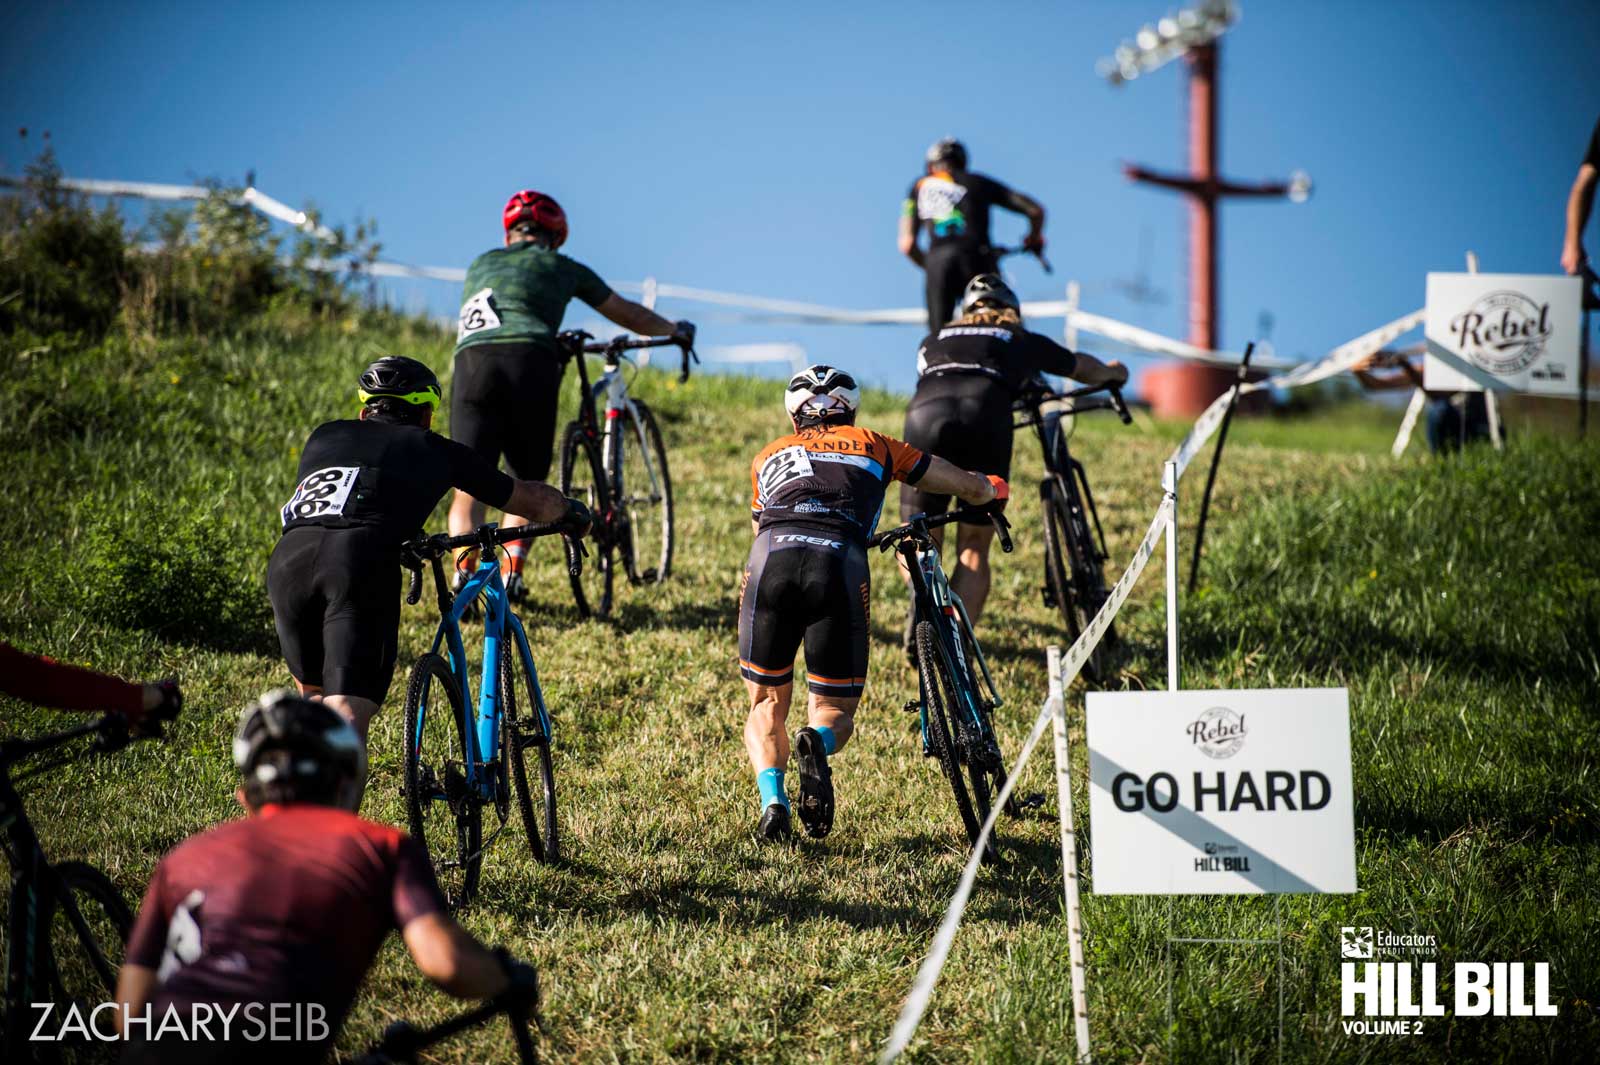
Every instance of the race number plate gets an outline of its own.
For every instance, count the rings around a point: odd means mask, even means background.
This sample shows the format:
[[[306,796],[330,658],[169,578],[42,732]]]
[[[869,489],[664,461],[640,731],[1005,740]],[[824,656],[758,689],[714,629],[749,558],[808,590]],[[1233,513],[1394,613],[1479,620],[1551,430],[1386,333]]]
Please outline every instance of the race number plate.
[[[469,298],[463,305],[460,312],[458,328],[458,341],[476,332],[499,327],[502,323],[493,306],[493,294],[491,288],[484,288]]]
[[[342,515],[348,498],[361,467],[328,467],[310,474],[300,483],[291,499],[281,509],[282,522],[285,526],[292,521]]]
[[[796,479],[813,475],[813,467],[803,445],[794,445],[775,452],[764,464],[758,476],[758,482],[761,498],[766,499],[784,485]]]

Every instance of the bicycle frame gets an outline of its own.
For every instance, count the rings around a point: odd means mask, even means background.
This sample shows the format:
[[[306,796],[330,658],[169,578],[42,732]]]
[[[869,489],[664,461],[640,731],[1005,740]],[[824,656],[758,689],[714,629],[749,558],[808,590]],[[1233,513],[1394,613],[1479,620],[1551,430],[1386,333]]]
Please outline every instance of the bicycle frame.
[[[625,499],[621,455],[623,439],[617,423],[626,414],[634,427],[639,455],[644,467],[652,499],[659,499],[663,494],[660,478],[653,465],[642,419],[628,391],[626,378],[620,368],[621,356],[615,352],[606,352],[605,370],[597,380],[590,382],[583,354],[577,355],[583,399],[578,417],[586,429],[600,439],[602,468],[607,480],[613,503],[622,519],[627,520],[622,504]],[[600,427],[594,407],[603,403],[604,427]]]
[[[531,680],[534,709],[547,736],[553,734],[529,641],[521,621],[509,609],[497,554],[487,553],[472,576],[453,598],[444,593],[442,568],[436,564],[436,577],[441,587],[442,617],[429,650],[438,655],[442,644],[449,651],[446,657],[459,683],[465,707],[475,707],[476,722],[468,722],[464,732],[474,749],[467,753],[465,772],[468,785],[481,799],[493,799],[495,782],[485,768],[499,756],[501,657],[504,653],[507,633]],[[478,696],[475,704],[469,667],[460,627],[461,617],[481,596],[484,601],[484,650]],[[420,745],[427,714],[427,706],[418,709],[418,734],[412,738],[413,745]]]
[[[943,570],[937,548],[929,534],[922,542],[910,537],[896,549],[907,564],[911,579],[917,621],[943,619],[945,638],[938,641],[939,649],[952,678],[962,678],[970,673],[966,647],[970,643],[978,669],[975,675],[980,676],[991,706],[997,708],[1003,705],[961,598],[951,587]],[[983,739],[993,739],[985,714],[975,702],[982,694],[961,683],[963,704],[954,710],[962,715]],[[924,751],[928,748],[926,679],[919,672],[920,722]]]
[[[1103,530],[1083,466],[1070,452],[1068,445],[1068,435],[1061,424],[1065,412],[1054,410],[1041,413],[1031,424],[1040,443],[1047,477],[1055,480],[1067,500],[1071,501],[1076,490],[1092,522],[1102,560],[1109,557]]]

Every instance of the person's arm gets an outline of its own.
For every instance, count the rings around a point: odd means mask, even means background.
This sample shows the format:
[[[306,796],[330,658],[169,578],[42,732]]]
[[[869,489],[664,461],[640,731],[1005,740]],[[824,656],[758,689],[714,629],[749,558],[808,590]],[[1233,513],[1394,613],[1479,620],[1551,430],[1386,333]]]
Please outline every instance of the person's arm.
[[[157,864],[128,937],[123,963],[119,971],[115,993],[117,1002],[124,1007],[115,1015],[116,1026],[120,1032],[122,1018],[141,1012],[153,995],[158,985],[158,972],[168,935],[169,923],[168,909],[163,901],[167,866],[164,861]]]
[[[1022,350],[1029,377],[1038,372],[1069,378],[1092,387],[1107,385],[1121,386],[1127,382],[1128,369],[1119,361],[1104,362],[1087,353],[1073,352],[1041,334],[1027,333],[1022,339]]]
[[[1566,213],[1566,228],[1561,261],[1562,268],[1569,275],[1578,275],[1587,260],[1582,240],[1591,213],[1597,182],[1600,178],[1600,172],[1594,165],[1587,162],[1580,166],[1569,195]]]
[[[120,1033],[124,1017],[141,1014],[153,995],[157,985],[157,970],[126,962],[119,971],[116,990],[116,1001],[123,1007],[114,1014],[114,1026]]]
[[[551,523],[565,518],[569,512],[568,499],[554,486],[541,482],[514,480],[514,486],[505,505],[499,508],[507,513],[531,518],[538,523]]]
[[[175,713],[180,697],[174,682],[140,684],[82,668],[63,664],[47,657],[27,654],[0,642],[0,692],[28,702],[56,709],[84,711],[121,712],[136,724],[147,712],[160,709],[171,699]]]
[[[1029,221],[1030,229],[1023,241],[1023,248],[1036,253],[1042,252],[1045,246],[1043,234],[1045,222],[1045,211],[1042,205],[1031,197],[1001,184],[997,182],[993,182],[999,195],[995,196],[995,202],[1002,207],[1025,216]]]
[[[1126,366],[1117,360],[1103,362],[1094,356],[1079,352],[1075,353],[1075,365],[1070,374],[1071,378],[1085,385],[1093,387],[1108,385],[1119,387],[1127,383],[1129,372]]]
[[[986,505],[999,497],[999,490],[1004,481],[984,474],[964,470],[937,456],[930,455],[927,467],[921,478],[911,483],[919,490],[933,494],[957,496],[969,505],[978,506]]]
[[[919,220],[917,216],[917,199],[920,178],[912,187],[903,203],[898,228],[898,250],[920,268],[925,266],[925,255],[919,244]]]
[[[555,487],[541,482],[517,480],[502,472],[493,464],[460,442],[433,435],[434,446],[445,449],[452,485],[472,497],[507,513],[526,517],[537,523],[555,522],[567,516],[569,509],[567,499]]]
[[[603,316],[633,333],[643,336],[664,336],[675,335],[678,331],[677,325],[642,305],[624,298],[614,292],[595,308]]]
[[[444,991],[459,998],[470,999],[488,998],[506,990],[509,985],[508,975],[499,958],[441,911],[413,918],[402,928],[402,938],[419,970],[430,980]]]

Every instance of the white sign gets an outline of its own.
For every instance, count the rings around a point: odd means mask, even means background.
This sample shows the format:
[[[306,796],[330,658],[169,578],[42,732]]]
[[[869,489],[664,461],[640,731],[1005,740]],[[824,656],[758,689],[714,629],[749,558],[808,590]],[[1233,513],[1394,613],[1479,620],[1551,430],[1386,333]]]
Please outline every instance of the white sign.
[[[1431,273],[1427,274],[1425,335],[1428,351],[1424,366],[1424,383],[1428,390],[1471,391],[1499,388],[1542,395],[1577,396],[1582,325],[1582,280],[1576,277],[1532,275]]]
[[[1098,894],[1350,893],[1356,891],[1348,697],[1346,689],[1087,693],[1093,891]]]

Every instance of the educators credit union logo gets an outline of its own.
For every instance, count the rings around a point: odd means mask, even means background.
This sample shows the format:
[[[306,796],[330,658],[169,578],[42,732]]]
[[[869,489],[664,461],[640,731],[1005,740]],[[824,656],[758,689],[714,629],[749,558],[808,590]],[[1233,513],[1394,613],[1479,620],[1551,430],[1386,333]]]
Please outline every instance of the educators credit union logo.
[[[1520,293],[1508,289],[1485,294],[1450,322],[1450,332],[1460,354],[1491,374],[1506,375],[1522,371],[1543,355],[1552,332],[1549,302],[1539,303]]]
[[[1226,707],[1213,707],[1202,712],[1198,718],[1185,728],[1194,745],[1205,754],[1214,759],[1226,759],[1238,752],[1243,746],[1247,733],[1244,716]]]

